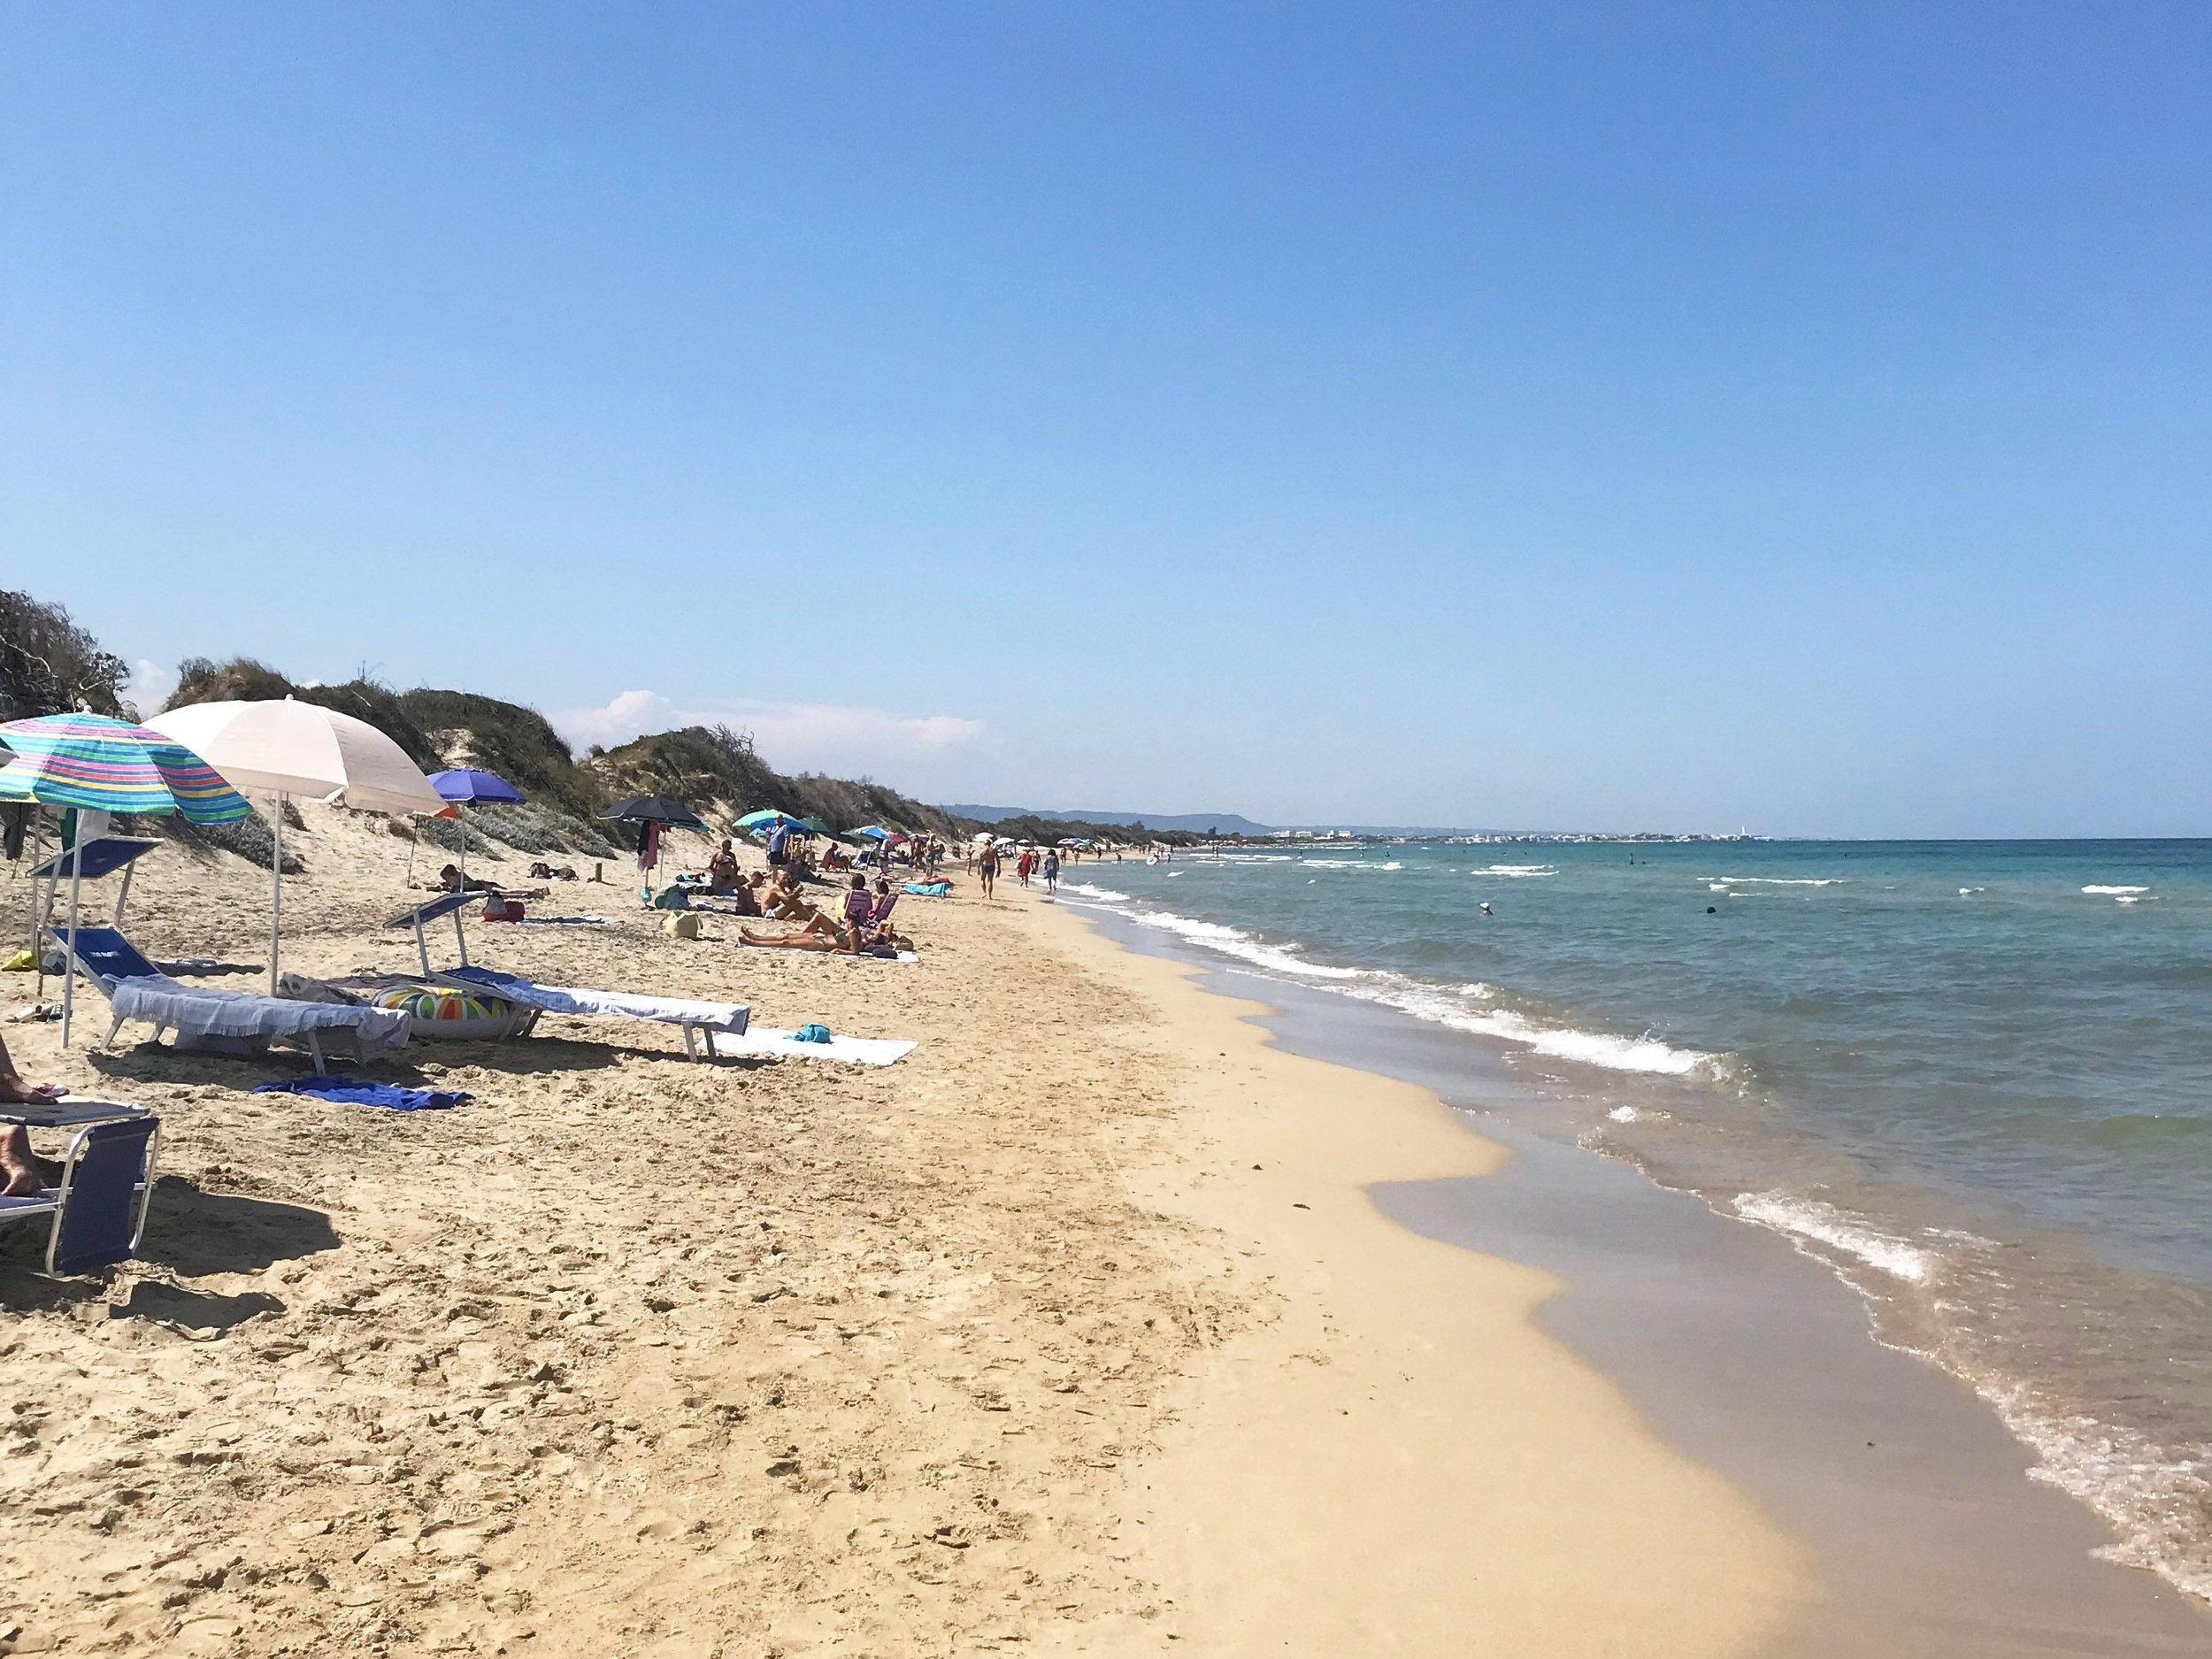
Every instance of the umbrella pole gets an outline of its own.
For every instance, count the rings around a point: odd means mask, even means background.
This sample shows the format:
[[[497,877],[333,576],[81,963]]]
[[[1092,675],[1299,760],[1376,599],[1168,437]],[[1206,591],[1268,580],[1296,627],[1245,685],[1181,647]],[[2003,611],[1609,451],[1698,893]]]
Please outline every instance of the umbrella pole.
[[[29,890],[29,947],[36,966],[37,978],[35,1002],[42,1002],[44,955],[40,924],[40,892],[42,884],[35,876],[27,884]],[[32,867],[35,871],[42,860],[39,856],[42,852],[43,809],[35,803],[31,809],[34,841]]]
[[[282,882],[284,793],[279,792],[276,796],[273,814],[273,919],[269,972],[269,995],[273,997],[278,992]]]
[[[82,849],[88,811],[78,810],[69,856],[72,877],[69,909],[69,948],[65,957],[65,981],[62,1045],[65,1050],[70,1042],[73,1006],[73,995],[80,910]]]

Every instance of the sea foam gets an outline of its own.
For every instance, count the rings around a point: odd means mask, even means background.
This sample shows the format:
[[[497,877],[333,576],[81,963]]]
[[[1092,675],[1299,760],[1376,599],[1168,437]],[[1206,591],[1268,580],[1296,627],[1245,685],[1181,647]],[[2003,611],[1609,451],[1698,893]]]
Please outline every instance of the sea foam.
[[[1940,1265],[1941,1256],[1870,1229],[1825,1202],[1770,1192],[1740,1194],[1733,1202],[1734,1211],[1744,1219],[1770,1227],[1796,1240],[1817,1241],[1865,1263],[1898,1279],[1915,1285],[1926,1285]]]
[[[1720,1071],[1725,1057],[1671,1045],[1653,1035],[1630,1037],[1540,1023],[1509,1008],[1469,1008],[1467,1001],[1494,999],[1497,992],[1480,982],[1452,990],[1389,970],[1339,967],[1308,960],[1296,942],[1274,943],[1240,928],[1110,899],[1105,889],[1070,883],[1062,893],[1087,900],[1128,920],[1150,926],[1267,972],[1316,985],[1456,1030],[1514,1044],[1551,1057],[1614,1071],[1673,1076]]]

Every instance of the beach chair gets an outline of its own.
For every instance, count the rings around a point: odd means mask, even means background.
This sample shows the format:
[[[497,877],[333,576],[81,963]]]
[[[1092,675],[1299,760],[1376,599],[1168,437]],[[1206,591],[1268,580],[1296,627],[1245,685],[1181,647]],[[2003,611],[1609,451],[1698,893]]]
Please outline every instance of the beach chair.
[[[404,1013],[362,1006],[292,1000],[186,985],[163,973],[117,929],[80,927],[73,937],[67,928],[48,927],[47,933],[65,952],[73,970],[92,982],[108,1001],[113,1018],[102,1048],[110,1048],[123,1024],[133,1019],[154,1025],[156,1041],[173,1029],[180,1045],[250,1049],[281,1037],[306,1047],[319,1071],[328,1071],[328,1052],[360,1059],[372,1049],[398,1049],[406,1044],[411,1021]]]
[[[104,1120],[88,1125],[75,1136],[64,1160],[59,1186],[35,1196],[0,1197],[0,1225],[47,1218],[50,1229],[43,1263],[48,1275],[73,1276],[119,1264],[134,1256],[142,1233],[152,1187],[159,1128],[157,1118],[134,1110],[132,1116],[117,1118],[113,1106],[103,1106]]]
[[[540,1011],[588,1017],[641,1019],[678,1025],[681,1029],[687,1056],[700,1059],[698,1042],[703,1039],[706,1059],[718,1058],[715,1045],[718,1032],[742,1037],[750,1021],[748,1005],[660,997],[581,987],[547,987],[520,976],[478,966],[464,965],[437,977],[478,986],[496,996]]]

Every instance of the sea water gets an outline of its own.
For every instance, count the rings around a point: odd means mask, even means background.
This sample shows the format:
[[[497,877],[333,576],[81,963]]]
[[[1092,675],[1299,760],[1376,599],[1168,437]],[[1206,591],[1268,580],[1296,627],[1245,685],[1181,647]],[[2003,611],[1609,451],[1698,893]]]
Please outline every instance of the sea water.
[[[2212,1597],[2212,841],[2032,843],[1429,843],[1225,853],[1071,868],[1063,896],[1172,934],[1223,964],[1389,1006],[1502,1046],[1530,1089],[1523,1122],[1623,1158],[1827,1262],[1868,1297],[1880,1339],[1922,1353],[1976,1386],[2039,1456],[2038,1472],[2098,1508],[2116,1528],[2114,1555]]]

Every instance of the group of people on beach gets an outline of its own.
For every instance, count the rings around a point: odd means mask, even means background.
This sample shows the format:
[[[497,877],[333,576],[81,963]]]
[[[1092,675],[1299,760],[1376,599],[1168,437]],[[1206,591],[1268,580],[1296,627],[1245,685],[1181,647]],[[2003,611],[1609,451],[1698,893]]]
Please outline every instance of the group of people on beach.
[[[1017,849],[1013,871],[1020,887],[1031,887],[1033,877],[1041,881],[1048,893],[1056,893],[1064,865],[1060,849],[1048,847],[1041,849],[1024,844]],[[991,897],[1002,863],[1002,849],[995,841],[979,841],[970,847],[966,862],[969,871],[979,878],[983,896]],[[1069,849],[1068,861],[1079,862],[1080,849]]]
[[[741,937],[749,945],[812,950],[885,953],[910,946],[891,928],[890,917],[899,896],[887,876],[878,875],[872,888],[867,873],[852,868],[851,859],[814,861],[787,825],[780,825],[770,839],[767,868],[743,872],[732,839],[725,838],[709,858],[702,882],[682,881],[662,895],[668,908],[698,909],[697,895],[717,902],[707,907],[729,915],[787,922],[795,925],[778,933],[741,928]],[[818,904],[806,895],[808,881],[828,879],[825,871],[845,874],[841,902],[833,910]]]
[[[798,922],[798,926],[776,934],[741,928],[741,936],[748,945],[825,951],[893,953],[909,944],[892,929],[889,919],[900,896],[887,878],[878,878],[872,892],[866,874],[856,872],[849,877],[840,910],[834,915],[785,888],[775,914],[779,918]]]

